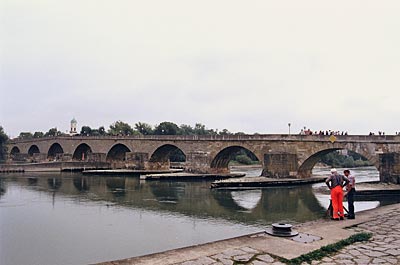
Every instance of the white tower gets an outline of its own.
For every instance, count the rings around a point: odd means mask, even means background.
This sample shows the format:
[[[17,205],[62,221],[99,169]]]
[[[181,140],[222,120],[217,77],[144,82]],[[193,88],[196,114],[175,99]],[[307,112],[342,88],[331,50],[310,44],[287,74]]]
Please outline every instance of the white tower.
[[[77,122],[75,118],[74,118],[71,120],[71,124],[70,135],[73,135],[78,134],[77,129]]]

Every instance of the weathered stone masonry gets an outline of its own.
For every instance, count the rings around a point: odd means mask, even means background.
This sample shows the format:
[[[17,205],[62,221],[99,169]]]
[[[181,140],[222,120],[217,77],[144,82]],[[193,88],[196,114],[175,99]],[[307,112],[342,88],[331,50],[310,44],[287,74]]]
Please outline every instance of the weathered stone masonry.
[[[121,168],[154,169],[169,168],[169,154],[177,149],[181,150],[186,157],[185,168],[188,172],[220,173],[228,171],[228,164],[233,154],[242,149],[250,150],[263,166],[263,175],[278,178],[294,176],[301,178],[309,177],[312,169],[322,156],[334,150],[347,149],[358,153],[365,157],[379,170],[381,181],[400,183],[400,136],[338,136],[334,142],[330,141],[329,136],[315,135],[239,135],[237,136],[131,136],[127,137],[117,136],[96,137],[70,136],[44,138],[24,140],[13,140],[8,143],[9,157],[9,162],[21,161],[34,162],[57,161],[87,161],[103,163],[108,162],[112,167]]]

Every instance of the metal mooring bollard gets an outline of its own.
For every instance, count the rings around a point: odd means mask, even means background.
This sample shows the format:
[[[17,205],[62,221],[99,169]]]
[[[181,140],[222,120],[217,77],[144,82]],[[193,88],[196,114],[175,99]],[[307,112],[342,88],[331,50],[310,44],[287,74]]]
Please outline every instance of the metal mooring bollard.
[[[274,223],[273,225],[272,223],[272,228],[268,228],[266,229],[266,233],[267,233],[274,236],[285,237],[290,237],[295,236],[299,234],[297,231],[292,231],[292,226],[291,224],[281,223]]]

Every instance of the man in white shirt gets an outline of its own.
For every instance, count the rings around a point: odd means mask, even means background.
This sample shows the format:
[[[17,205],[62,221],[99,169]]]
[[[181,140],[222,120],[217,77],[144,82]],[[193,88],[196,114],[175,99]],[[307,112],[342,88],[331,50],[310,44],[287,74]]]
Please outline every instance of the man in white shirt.
[[[344,174],[349,180],[348,184],[346,186],[346,191],[343,196],[347,196],[348,206],[348,219],[355,219],[354,206],[355,185],[355,177],[352,175],[351,175],[349,170],[344,170]]]

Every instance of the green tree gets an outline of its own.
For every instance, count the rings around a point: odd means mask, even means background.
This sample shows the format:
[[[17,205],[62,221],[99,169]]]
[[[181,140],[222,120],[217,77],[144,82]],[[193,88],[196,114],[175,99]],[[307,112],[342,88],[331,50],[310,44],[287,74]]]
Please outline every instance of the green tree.
[[[59,132],[55,126],[54,128],[48,129],[50,130],[43,135],[46,137],[51,137],[63,135],[63,134],[60,130]]]
[[[36,131],[33,135],[33,138],[39,138],[44,137],[44,133],[42,132],[37,131],[37,133]]]
[[[216,129],[217,130],[212,129],[208,129],[208,134],[211,135],[218,135],[218,130]]]
[[[100,126],[98,129],[99,135],[103,136],[107,134],[107,132],[105,130],[104,126]]]
[[[254,163],[254,161],[246,155],[240,155],[236,156],[234,160],[235,160],[240,163],[246,165],[250,165]]]
[[[140,134],[145,135],[152,135],[153,133],[153,129],[151,125],[146,123],[140,122],[139,122],[135,124],[135,128]]]
[[[207,135],[208,133],[208,129],[207,131],[206,126],[200,123],[196,123],[194,129],[194,133],[197,135]]]
[[[154,134],[159,135],[177,135],[181,134],[180,129],[175,123],[169,122],[163,122],[156,126],[156,127],[154,131]]]
[[[256,164],[259,163],[258,158],[250,151],[246,149],[241,149],[234,155],[233,160],[234,160],[242,164],[248,165],[252,164]]]
[[[20,139],[31,139],[33,138],[33,134],[30,132],[21,132],[18,137]]]
[[[91,127],[87,126],[82,126],[80,133],[81,135],[86,136],[90,136],[92,135],[92,131]]]
[[[100,134],[98,129],[92,129],[90,135],[93,136],[100,136]]]
[[[127,136],[131,135],[136,134],[133,128],[127,123],[121,121],[117,121],[111,125],[108,131],[109,134],[114,135],[122,135]]]
[[[2,126],[0,126],[0,162],[3,162],[6,158],[7,151],[6,142],[8,141],[8,137],[5,133]]]
[[[220,134],[218,135],[232,135],[232,134],[229,130],[225,129],[224,129],[218,133]]]
[[[347,155],[343,155],[337,151],[334,151],[327,154],[321,158],[321,162],[330,166],[337,167],[351,167],[364,166],[368,166],[372,164],[364,157],[357,153],[350,151],[349,150]]]
[[[351,168],[355,166],[355,165],[353,157],[349,156],[348,156],[344,159],[343,164],[343,166],[346,167]]]
[[[105,127],[101,126],[97,129],[91,129],[88,125],[87,127],[89,128],[84,129],[88,131],[87,134],[87,135],[94,136],[102,136],[106,135]],[[82,128],[83,130],[83,127]],[[82,132],[81,133],[82,135]]]
[[[194,128],[189,125],[184,124],[180,125],[180,131],[182,135],[194,135],[195,133]]]

